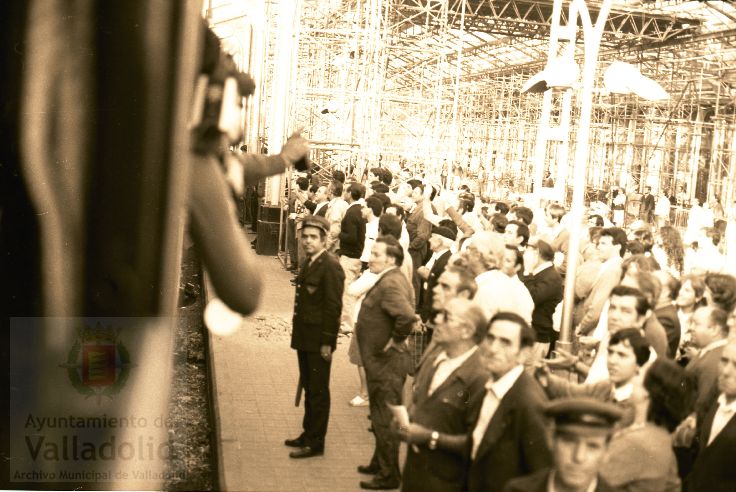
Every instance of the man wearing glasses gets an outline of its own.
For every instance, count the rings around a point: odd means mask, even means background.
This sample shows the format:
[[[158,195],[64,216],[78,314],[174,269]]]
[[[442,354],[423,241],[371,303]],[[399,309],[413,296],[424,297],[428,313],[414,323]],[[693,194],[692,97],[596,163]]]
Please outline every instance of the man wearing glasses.
[[[456,298],[447,303],[446,310],[439,313],[434,336],[435,347],[427,353],[416,377],[413,396],[409,410],[411,421],[410,427],[398,430],[400,438],[409,444],[403,474],[402,489],[406,491],[459,491],[463,489],[467,458],[466,453],[474,419],[483,397],[488,374],[481,362],[477,344],[485,335],[487,323],[482,310],[471,300]]]

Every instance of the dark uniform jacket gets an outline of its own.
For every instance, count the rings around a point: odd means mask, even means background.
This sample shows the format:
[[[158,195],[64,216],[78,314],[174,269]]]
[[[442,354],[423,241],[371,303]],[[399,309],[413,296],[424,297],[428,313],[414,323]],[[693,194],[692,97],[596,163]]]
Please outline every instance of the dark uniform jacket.
[[[391,338],[398,342],[403,342],[411,332],[415,322],[414,308],[411,301],[411,287],[406,278],[399,268],[393,268],[384,274],[366,294],[362,302],[355,329],[361,357],[368,372],[371,363],[384,356],[383,350]]]
[[[328,345],[335,351],[337,337],[340,321],[345,276],[337,258],[327,251],[323,251],[317,258],[301,269],[297,279],[291,345],[293,349],[305,351],[319,351],[321,345]]]
[[[708,446],[708,442],[718,404],[717,399],[706,413],[699,428],[698,439],[700,448],[692,470],[687,479],[684,490],[693,492],[700,491],[717,492],[736,491],[736,416],[732,416],[726,425]]]
[[[547,468],[536,472],[530,475],[513,479],[507,483],[502,492],[547,492],[547,487],[548,479],[551,469]],[[595,492],[614,492],[615,489],[599,476],[596,485]]]
[[[410,420],[438,432],[452,435],[471,434],[485,391],[484,385],[488,379],[488,374],[481,361],[478,349],[459,367],[429,396],[428,391],[436,370],[435,361],[438,355],[444,350],[440,347],[436,346],[423,360],[416,377],[411,405],[409,406]],[[402,481],[402,490],[427,492],[438,491],[460,491],[464,486],[468,457],[440,449],[431,450],[426,446],[409,446]]]
[[[535,275],[532,275],[521,278],[527,288],[534,302],[534,309],[532,315],[532,325],[537,335],[537,341],[541,343],[546,343],[551,341],[553,334],[553,315],[557,306],[563,300],[563,282],[562,278],[553,265],[551,265]]]
[[[354,203],[348,207],[342,220],[340,232],[339,236],[340,246],[339,254],[347,257],[356,259],[360,258],[364,247],[366,223],[362,216],[362,208],[360,204]]]
[[[542,410],[547,399],[540,385],[528,373],[523,372],[504,396],[489,423],[475,457],[470,466],[468,480],[468,489],[472,492],[486,492],[501,491],[510,479],[532,473],[543,468],[551,466],[552,460],[546,441],[546,420]],[[472,439],[468,442],[472,447]]]
[[[444,271],[452,254],[449,250],[436,259],[426,281],[426,288],[423,293],[422,302],[420,312],[423,320],[426,321],[430,320],[432,310],[433,294],[433,290],[436,286],[438,282],[438,279]]]

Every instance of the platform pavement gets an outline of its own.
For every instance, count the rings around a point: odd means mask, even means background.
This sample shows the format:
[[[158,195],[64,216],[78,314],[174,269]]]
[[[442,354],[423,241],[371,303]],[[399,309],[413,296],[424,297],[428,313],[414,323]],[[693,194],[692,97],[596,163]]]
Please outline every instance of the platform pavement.
[[[324,456],[300,460],[289,459],[290,448],[283,445],[284,439],[299,436],[304,407],[295,408],[294,400],[298,377],[296,354],[289,346],[289,334],[293,303],[294,288],[290,283],[291,276],[276,257],[258,256],[263,272],[265,292],[258,312],[245,320],[239,331],[228,337],[211,336],[212,367],[214,371],[217,414],[220,443],[220,487],[227,490],[248,491],[359,491],[359,481],[371,478],[356,472],[357,464],[368,464],[373,450],[374,437],[367,430],[369,424],[367,407],[354,408],[347,405],[358,389],[357,369],[347,360],[348,337],[340,337],[333,361],[331,379],[331,411]],[[278,324],[278,330],[271,330],[269,326]]]

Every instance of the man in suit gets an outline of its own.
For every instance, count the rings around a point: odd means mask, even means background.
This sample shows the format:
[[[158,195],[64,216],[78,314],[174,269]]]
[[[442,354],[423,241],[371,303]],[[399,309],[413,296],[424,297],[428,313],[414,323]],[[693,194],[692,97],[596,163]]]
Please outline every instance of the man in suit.
[[[554,259],[554,251],[550,245],[543,240],[534,238],[527,244],[523,255],[525,273],[521,280],[528,290],[534,302],[531,325],[535,332],[536,336],[533,353],[533,360],[543,359],[547,355],[551,343],[556,337],[556,333],[553,328],[553,315],[558,304],[563,300],[563,283],[562,278],[552,263]]]
[[[357,467],[359,472],[376,475],[371,481],[360,481],[361,488],[375,490],[398,488],[400,483],[399,454],[399,438],[390,428],[392,413],[386,404],[400,405],[402,398],[402,393],[407,374],[412,368],[412,361],[405,342],[417,320],[414,311],[411,286],[399,267],[403,262],[404,250],[394,237],[382,236],[377,239],[373,247],[369,261],[369,270],[378,276],[376,283],[366,294],[361,304],[355,330],[368,384],[370,414],[376,442],[374,453],[369,465]]]
[[[432,224],[425,218],[424,211],[424,203],[425,198],[424,193],[425,186],[420,180],[412,180],[408,182],[413,188],[411,196],[413,204],[406,220],[406,228],[408,232],[410,241],[408,249],[411,256],[415,274],[419,266],[423,265],[427,255],[429,239],[431,235],[431,228]],[[417,293],[419,292],[419,284],[418,279],[415,279],[414,286]]]
[[[644,189],[644,193],[641,198],[640,209],[640,219],[650,224],[654,222],[655,199],[651,192],[651,187],[647,185]]]
[[[326,237],[330,227],[325,218],[315,216],[305,218],[302,229],[302,243],[308,257],[298,276],[295,297],[291,347],[297,351],[301,384],[305,393],[305,411],[302,434],[294,439],[286,439],[285,445],[300,448],[290,453],[290,458],[306,458],[323,454],[330,409],[329,381],[332,353],[335,349],[340,317],[344,284],[344,274],[337,258],[326,250]]]
[[[339,260],[345,274],[345,289],[360,276],[362,265],[360,258],[364,247],[366,228],[366,222],[362,215],[363,200],[366,191],[364,186],[359,183],[351,183],[347,188],[343,198],[349,203],[341,222],[339,237]],[[341,318],[341,331],[346,332],[353,332],[353,310],[355,303],[354,297],[345,292],[343,300],[343,308]]]
[[[717,391],[718,379],[720,371],[720,363],[724,349],[727,343],[728,329],[727,322],[728,316],[726,312],[713,306],[705,306],[697,309],[693,314],[691,318],[689,331],[693,345],[699,349],[698,353],[688,364],[685,368],[686,377],[692,382],[696,392],[694,403],[691,408],[692,412],[678,427],[674,434],[674,439],[681,475],[686,475],[693,464],[693,458],[696,454],[698,442],[692,437],[697,437],[697,429],[701,425]]]
[[[674,358],[680,343],[681,329],[680,321],[675,303],[680,286],[680,282],[676,279],[668,272],[664,270],[658,270],[651,273],[659,280],[661,287],[659,298],[656,302],[654,312],[655,316],[666,332],[668,348],[668,358]]]
[[[736,342],[732,341],[723,348],[720,363],[720,372],[718,378],[718,387],[719,395],[705,415],[699,426],[699,452],[692,471],[687,480],[685,490],[694,491],[731,491],[736,490],[736,468],[733,463],[736,451]]]
[[[430,321],[432,318],[433,291],[441,274],[443,273],[451,255],[451,248],[456,238],[456,233],[449,228],[443,227],[432,226],[432,232],[429,243],[432,255],[426,265],[422,266],[417,269],[417,273],[422,282],[422,297],[419,312],[424,322]]]
[[[460,297],[450,301],[440,315],[444,320],[436,325],[434,347],[425,356],[416,377],[413,395],[409,410],[411,423],[408,428],[398,430],[400,438],[408,443],[406,463],[403,472],[402,491],[462,491],[467,463],[467,444],[480,404],[485,393],[484,387],[488,377],[477,349],[477,344],[485,335],[487,323],[482,310],[472,301]]]
[[[688,377],[695,383],[696,397],[694,410],[699,414],[705,411],[708,406],[718,379],[720,359],[727,341],[728,333],[728,328],[727,324],[728,314],[719,308],[710,306],[705,306],[697,309],[693,314],[690,325],[691,340],[699,350],[698,356],[689,362],[685,370]]]
[[[518,314],[503,311],[493,315],[486,336],[480,347],[481,358],[492,377],[486,382],[486,392],[472,434],[470,449],[471,462],[468,474],[468,490],[472,492],[489,491],[500,491],[510,479],[537,471],[551,465],[551,456],[545,440],[545,422],[543,411],[547,399],[540,385],[524,371],[524,363],[530,354],[535,340],[534,331]]]
[[[622,411],[613,405],[592,399],[580,397],[557,400],[548,405],[545,412],[554,422],[554,430],[552,439],[553,467],[542,469],[530,475],[513,479],[506,484],[503,492],[546,492],[551,490],[597,492],[613,492],[614,488],[607,484],[598,472],[605,459],[615,424],[622,416]]]
[[[314,210],[313,215],[322,217],[326,216],[327,209],[329,205],[328,193],[328,187],[324,185],[320,185],[316,191],[314,197],[314,201],[316,205]]]

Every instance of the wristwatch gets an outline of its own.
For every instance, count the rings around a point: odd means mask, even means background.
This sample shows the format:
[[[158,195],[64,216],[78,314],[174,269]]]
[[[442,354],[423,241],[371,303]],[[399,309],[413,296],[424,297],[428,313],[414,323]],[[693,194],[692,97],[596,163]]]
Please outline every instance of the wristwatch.
[[[428,448],[431,450],[435,450],[437,447],[438,442],[439,438],[439,432],[435,431],[434,430],[431,434],[429,443],[428,444]]]

